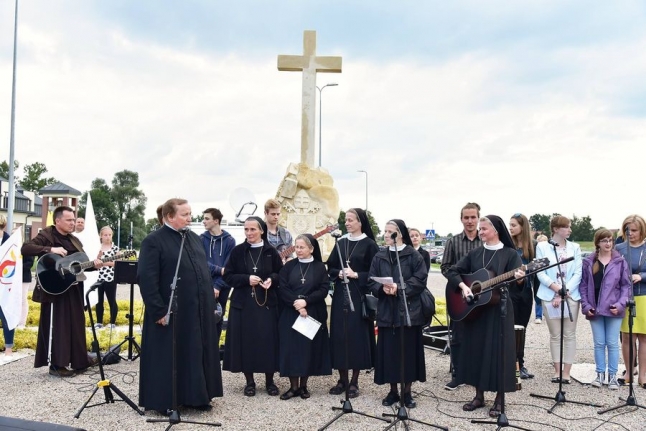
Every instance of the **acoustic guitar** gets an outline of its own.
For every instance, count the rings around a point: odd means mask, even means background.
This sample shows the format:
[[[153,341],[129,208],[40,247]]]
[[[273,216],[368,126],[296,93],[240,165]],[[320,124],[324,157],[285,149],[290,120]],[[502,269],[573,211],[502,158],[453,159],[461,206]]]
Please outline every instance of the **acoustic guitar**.
[[[461,276],[464,283],[471,288],[474,295],[474,299],[468,302],[463,297],[460,289],[452,289],[447,286],[446,293],[448,313],[452,320],[459,321],[476,319],[485,306],[498,304],[500,300],[500,293],[497,285],[514,277],[514,274],[519,268],[526,272],[536,272],[549,266],[549,258],[543,258],[534,260],[528,264],[497,276],[490,271],[485,269],[481,269],[471,274],[466,274]]]
[[[313,235],[315,240],[322,236],[329,233],[333,232],[339,228],[338,223],[333,225],[329,225],[321,231]],[[280,252],[281,259],[285,259],[291,255],[295,250],[295,246],[291,245]]]
[[[94,260],[89,260],[88,256],[82,252],[77,252],[64,257],[54,253],[48,253],[39,258],[37,263],[36,274],[38,283],[45,292],[52,295],[59,295],[65,292],[72,286],[78,283],[77,276],[82,274],[84,270],[94,266]],[[109,262],[114,260],[136,256],[135,250],[126,250],[113,256],[101,258],[102,263]]]

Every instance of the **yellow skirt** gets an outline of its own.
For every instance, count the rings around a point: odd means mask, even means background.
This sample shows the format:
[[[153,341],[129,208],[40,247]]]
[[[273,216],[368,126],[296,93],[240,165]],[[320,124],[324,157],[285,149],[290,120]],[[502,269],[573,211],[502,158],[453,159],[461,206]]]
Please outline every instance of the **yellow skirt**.
[[[646,296],[634,296],[636,307],[636,316],[633,320],[633,334],[646,334]],[[626,309],[626,314],[622,322],[621,328],[621,332],[628,333],[629,331],[628,324],[628,320],[629,316],[628,309]]]

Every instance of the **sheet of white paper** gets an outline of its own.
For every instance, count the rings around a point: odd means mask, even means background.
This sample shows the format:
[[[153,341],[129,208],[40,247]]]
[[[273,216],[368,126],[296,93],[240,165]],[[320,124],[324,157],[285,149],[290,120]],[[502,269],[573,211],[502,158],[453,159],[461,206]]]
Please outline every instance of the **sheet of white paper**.
[[[371,279],[379,283],[384,284],[392,284],[393,282],[393,278],[391,277],[371,277]]]
[[[560,319],[561,317],[561,307],[554,307],[551,302],[547,302],[546,305],[546,309],[548,317],[548,318],[553,319]],[[569,318],[569,306],[567,302],[565,302],[565,306],[564,315],[567,318]]]
[[[307,317],[298,316],[292,327],[297,331],[312,340],[318,331],[321,325],[317,320],[308,315]]]

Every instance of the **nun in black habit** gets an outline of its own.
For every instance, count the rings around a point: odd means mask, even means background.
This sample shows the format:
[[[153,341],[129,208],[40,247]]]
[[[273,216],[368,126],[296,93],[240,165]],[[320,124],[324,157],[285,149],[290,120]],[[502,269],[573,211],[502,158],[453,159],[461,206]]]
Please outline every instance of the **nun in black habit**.
[[[193,407],[199,410],[209,410],[211,398],[223,396],[218,343],[214,311],[216,304],[205,253],[200,240],[196,234],[187,229],[191,219],[191,209],[185,199],[170,199],[163,206],[165,225],[148,235],[142,243],[139,259],[137,278],[145,308],[141,345],[140,370],[139,405],[150,410],[156,410],[163,414],[172,407],[172,378],[173,328],[176,334],[177,372],[177,406]],[[166,316],[171,293],[170,289],[179,258],[178,280],[176,289],[177,303],[177,312],[170,315],[170,321]],[[182,237],[185,241],[180,258],[179,254]]]
[[[389,406],[401,400],[396,384],[401,382],[401,333],[399,328],[403,326],[404,348],[404,379],[405,385],[402,389],[404,396],[403,402],[407,408],[414,408],[416,404],[412,397],[412,381],[426,382],[424,348],[422,338],[422,327],[425,322],[421,307],[420,295],[426,287],[428,271],[422,257],[413,247],[406,225],[402,220],[394,219],[386,223],[384,234],[387,249],[379,251],[373,259],[368,277],[392,277],[393,283],[382,284],[370,278],[368,285],[374,296],[379,297],[377,315],[378,337],[374,381],[378,384],[390,383],[390,391],[382,401],[382,405]],[[411,326],[405,326],[405,311],[399,290],[401,284],[395,251],[399,251],[399,256],[410,318]]]
[[[360,370],[371,369],[374,365],[376,344],[374,332],[374,321],[363,319],[361,309],[361,297],[369,293],[368,276],[373,257],[379,251],[366,212],[358,207],[347,210],[345,217],[345,224],[348,234],[339,240],[329,257],[327,263],[330,279],[334,281],[334,294],[332,298],[330,333],[330,340],[332,368],[339,370],[339,381],[328,392],[335,395],[341,394],[349,383],[348,394],[350,398],[358,397],[359,389],[358,381]],[[351,312],[348,304],[342,270],[344,269],[349,282],[348,286],[355,311]],[[348,369],[352,369],[352,378],[349,382]],[[346,359],[346,345],[348,350]]]
[[[308,377],[314,375],[331,375],[329,347],[329,337],[327,327],[327,307],[325,301],[329,288],[329,280],[325,266],[322,262],[319,244],[311,234],[304,234],[297,237],[295,241],[295,250],[297,258],[287,262],[280,272],[280,281],[279,296],[282,309],[279,322],[280,344],[279,354],[280,358],[280,373],[282,377],[289,377],[290,389],[279,397],[285,400],[298,396],[305,399],[311,397],[307,387]],[[298,316],[303,317],[311,317],[322,324],[312,340],[292,328]]]
[[[476,394],[473,400],[463,406],[463,410],[472,411],[485,406],[484,391],[497,391],[496,399],[489,412],[490,417],[496,417],[500,414],[502,406],[501,389],[505,392],[515,392],[515,357],[514,314],[512,301],[505,295],[501,300],[506,303],[506,318],[501,318],[501,304],[480,307],[481,313],[476,320],[464,320],[464,336],[457,363],[456,376],[458,383],[471,385],[476,388]],[[517,269],[513,276],[518,279],[525,275],[521,268],[521,261],[508,230],[500,217],[493,215],[480,218],[479,233],[483,245],[473,250],[446,272],[450,288],[461,290],[464,298],[472,294],[471,288],[462,281],[461,275],[473,273],[484,268],[498,275]],[[504,333],[504,388],[499,388],[500,362],[500,342],[501,320]],[[523,285],[513,281],[509,289],[521,289]]]
[[[258,217],[253,216],[246,220],[244,226],[246,241],[233,249],[224,271],[224,281],[233,288],[230,300],[230,307],[225,342],[223,369],[233,372],[243,372],[247,381],[243,393],[247,396],[253,396],[257,393],[253,373],[265,373],[266,392],[273,397],[280,393],[274,382],[274,374],[278,369],[278,274],[283,265],[279,252],[267,241],[267,227],[264,221]]]

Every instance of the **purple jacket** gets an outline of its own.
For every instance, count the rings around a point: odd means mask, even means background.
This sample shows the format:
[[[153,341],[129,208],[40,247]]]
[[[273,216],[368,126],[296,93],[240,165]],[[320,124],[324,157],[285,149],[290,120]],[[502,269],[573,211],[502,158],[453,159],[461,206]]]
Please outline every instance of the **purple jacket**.
[[[612,250],[611,259],[607,266],[602,282],[601,289],[599,296],[599,304],[596,303],[594,282],[592,268],[597,256],[596,252],[589,256],[583,261],[582,268],[582,278],[579,287],[581,295],[581,311],[585,315],[592,309],[596,309],[595,314],[597,315],[610,317],[623,317],[624,315],[627,302],[630,296],[631,285],[629,267],[622,255],[615,250]],[[610,305],[615,305],[618,311],[617,316],[614,316],[610,311]]]

